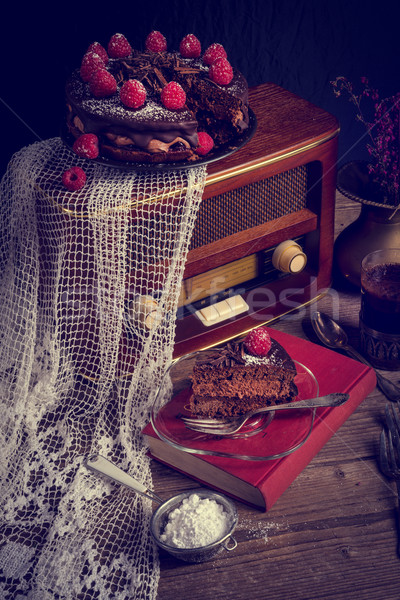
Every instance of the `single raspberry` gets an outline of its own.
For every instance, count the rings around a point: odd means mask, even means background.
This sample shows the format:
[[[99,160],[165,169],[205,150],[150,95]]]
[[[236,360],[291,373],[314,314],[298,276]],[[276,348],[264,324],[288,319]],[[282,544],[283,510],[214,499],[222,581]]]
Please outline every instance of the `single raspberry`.
[[[76,191],[80,189],[85,185],[86,179],[86,175],[82,168],[77,166],[74,166],[65,171],[62,176],[62,182],[65,187],[70,191]]]
[[[75,153],[79,156],[84,158],[93,159],[97,158],[99,154],[99,149],[98,138],[95,134],[87,133],[89,134],[84,134],[77,138],[73,144],[72,148]]]
[[[196,149],[197,154],[202,156],[205,155],[213,148],[214,144],[213,138],[207,133],[205,132],[198,132],[198,145]]]
[[[205,52],[203,57],[203,61],[206,65],[210,65],[214,63],[218,59],[223,58],[227,58],[227,54],[224,48],[221,44],[217,43],[213,43],[213,44],[209,46]]]
[[[268,353],[271,347],[271,339],[269,334],[266,328],[260,327],[249,332],[249,333],[244,340],[244,345],[250,354],[261,357],[267,356]]]
[[[143,105],[146,99],[146,90],[144,86],[141,82],[137,80],[132,79],[125,82],[122,86],[120,92],[120,98],[122,103],[127,107],[136,109]]]
[[[108,55],[112,58],[124,58],[128,56],[132,53],[132,48],[130,44],[123,34],[117,33],[110,38],[108,45]]]
[[[209,76],[211,80],[220,85],[228,85],[232,81],[233,77],[233,70],[228,60],[224,58],[220,58],[211,65],[209,69]]]
[[[107,70],[103,68],[96,71],[92,76],[89,83],[89,88],[92,94],[97,98],[101,98],[109,96],[116,92],[117,88],[117,84],[115,78]]]
[[[171,81],[164,87],[161,93],[161,101],[165,107],[171,110],[181,109],[185,105],[186,99],[186,95],[180,84],[174,81]]]
[[[80,72],[81,79],[86,82],[88,82],[93,74],[100,68],[105,68],[104,62],[100,55],[96,53],[92,52],[87,52],[84,56],[81,63]]]
[[[100,57],[103,61],[105,65],[107,65],[109,60],[108,54],[107,53],[105,49],[99,42],[95,41],[90,44],[88,48],[87,52],[93,52],[99,55]]]
[[[185,58],[195,58],[200,57],[201,53],[201,44],[196,36],[192,34],[188,34],[181,40],[179,48],[180,54]]]
[[[161,32],[157,31],[152,31],[147,37],[145,41],[145,48],[147,52],[151,52],[155,53],[162,52],[167,50],[167,43],[166,39]]]

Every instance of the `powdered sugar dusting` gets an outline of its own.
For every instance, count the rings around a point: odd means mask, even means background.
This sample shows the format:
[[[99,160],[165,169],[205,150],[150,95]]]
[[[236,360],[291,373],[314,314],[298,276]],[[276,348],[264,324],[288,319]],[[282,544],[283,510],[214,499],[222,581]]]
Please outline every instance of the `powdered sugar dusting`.
[[[247,364],[261,364],[279,366],[284,366],[284,360],[279,356],[280,348],[273,343],[271,349],[269,353],[266,357],[259,357],[245,353],[244,357]]]
[[[159,103],[156,99],[148,98],[143,106],[138,109],[130,109],[126,107],[120,102],[119,91],[107,98],[95,99],[89,91],[89,85],[84,83],[76,76],[71,82],[71,92],[76,98],[80,98],[80,102],[83,110],[100,118],[107,116],[129,121],[134,114],[136,123],[143,121],[155,120],[159,121],[166,120],[177,123],[186,120],[193,120],[193,114],[186,110],[169,110]]]

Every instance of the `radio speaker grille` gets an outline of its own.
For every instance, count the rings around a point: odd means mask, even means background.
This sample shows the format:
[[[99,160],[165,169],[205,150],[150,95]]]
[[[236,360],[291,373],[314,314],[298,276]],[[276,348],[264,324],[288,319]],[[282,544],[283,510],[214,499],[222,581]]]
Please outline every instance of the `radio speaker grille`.
[[[260,181],[254,182],[217,196],[203,200],[200,205],[192,238],[190,250],[203,246],[234,234],[302,209],[306,207],[307,183],[308,179],[307,165],[303,165]]]

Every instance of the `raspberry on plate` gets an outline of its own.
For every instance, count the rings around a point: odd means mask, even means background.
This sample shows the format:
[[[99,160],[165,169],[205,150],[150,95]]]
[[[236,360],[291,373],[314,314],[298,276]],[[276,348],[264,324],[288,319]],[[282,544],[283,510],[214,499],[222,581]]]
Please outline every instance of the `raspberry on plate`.
[[[213,147],[214,146],[214,142],[212,138],[208,133],[204,132],[198,132],[198,145],[196,149],[197,154],[202,156],[207,154]]]
[[[100,57],[103,61],[105,65],[107,65],[109,60],[108,54],[107,53],[105,49],[99,42],[95,41],[90,44],[88,48],[87,53],[89,52],[93,52],[99,55]]]
[[[180,54],[185,58],[195,58],[200,57],[201,53],[201,44],[197,37],[193,34],[188,34],[181,40],[179,48]]]
[[[186,95],[182,87],[176,81],[171,81],[164,87],[161,93],[161,100],[164,106],[170,110],[174,110],[181,109],[185,105],[186,99]]]
[[[93,74],[98,70],[102,68],[103,69],[105,68],[105,64],[103,60],[100,55],[94,52],[87,52],[82,59],[80,70],[80,76],[83,81],[88,82]]]
[[[62,176],[62,182],[65,187],[70,191],[76,191],[84,187],[86,180],[86,175],[82,168],[77,166],[74,166],[65,171]]]
[[[227,58],[227,54],[224,48],[221,44],[217,43],[212,43],[207,49],[204,54],[203,58],[203,62],[207,65],[211,65],[217,60],[221,58]]]
[[[122,103],[127,107],[136,109],[143,105],[146,99],[146,90],[143,84],[138,80],[132,79],[125,82],[122,86],[120,92],[120,98]]]
[[[103,68],[96,71],[92,76],[89,83],[89,88],[92,94],[97,98],[101,98],[109,96],[116,92],[117,88],[117,84],[115,78],[107,70]]]
[[[89,133],[90,134],[84,134],[77,138],[73,144],[72,148],[75,153],[79,156],[84,158],[93,159],[97,158],[99,154],[99,147],[97,135]]]
[[[210,79],[216,83],[220,85],[228,85],[232,81],[233,77],[233,71],[232,67],[229,62],[226,58],[220,58],[215,61],[210,67],[209,72]]]
[[[153,31],[149,33],[145,41],[145,48],[147,52],[155,52],[153,53],[163,52],[167,50],[167,43],[166,39],[160,31]]]
[[[124,58],[128,56],[132,53],[132,48],[130,44],[123,34],[117,33],[110,38],[108,45],[108,55],[112,58]]]
[[[265,327],[260,327],[249,332],[243,342],[245,347],[249,353],[255,356],[266,357],[271,347],[271,339],[269,333]]]

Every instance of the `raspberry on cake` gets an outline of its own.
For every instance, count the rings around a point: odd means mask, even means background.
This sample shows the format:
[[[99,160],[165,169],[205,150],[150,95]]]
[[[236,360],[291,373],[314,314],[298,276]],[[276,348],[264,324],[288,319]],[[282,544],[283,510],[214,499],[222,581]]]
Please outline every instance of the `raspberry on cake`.
[[[175,110],[183,108],[185,104],[186,100],[186,95],[184,91],[180,85],[174,81],[170,81],[163,89],[161,93],[161,101],[165,107],[171,110]]]
[[[188,34],[181,40],[179,48],[180,54],[185,58],[197,58],[201,56],[201,44],[197,37],[193,34]]]
[[[242,415],[252,410],[278,404],[288,403],[294,400],[298,392],[294,380],[296,376],[295,364],[281,345],[276,340],[271,340],[271,348],[266,357],[258,358],[246,354],[244,343],[228,343],[224,348],[220,349],[216,356],[199,362],[194,366],[192,376],[192,394],[190,398],[190,409],[193,414],[214,418]]]
[[[82,134],[74,143],[72,148],[75,153],[79,156],[84,158],[93,159],[97,158],[99,154],[98,137],[94,134]]]
[[[132,52],[132,48],[130,44],[124,35],[119,33],[116,33],[110,38],[107,49],[108,49],[108,54],[110,58],[114,58],[119,59],[128,57]]]
[[[207,49],[204,54],[203,59],[204,64],[208,65],[212,65],[215,61],[221,58],[227,58],[227,54],[224,48],[221,44],[217,43],[213,43]]]
[[[87,53],[93,52],[100,56],[106,66],[108,64],[109,58],[107,53],[105,49],[99,42],[95,41],[90,44],[88,48]]]
[[[97,69],[90,79],[89,84],[90,93],[91,92],[95,98],[104,98],[112,95],[116,92],[117,88],[117,84],[115,79],[112,74],[105,69]]]
[[[214,61],[210,67],[209,75],[210,73],[210,79],[216,83],[222,85],[228,85],[232,81],[233,77],[233,70],[228,60],[224,58],[221,58]]]
[[[198,135],[198,145],[196,149],[197,154],[201,156],[205,155],[209,152],[210,152],[214,145],[213,139],[212,139],[210,135],[205,132],[199,132]]]
[[[244,340],[244,345],[246,349],[249,353],[260,357],[267,356],[271,348],[271,344],[272,344],[270,336],[266,328],[264,327],[260,327],[249,332],[249,333]]]
[[[127,107],[136,109],[143,105],[146,99],[146,89],[140,81],[132,79],[124,82],[120,90],[120,98],[122,103]]]
[[[226,58],[226,52],[220,44],[212,44],[202,57],[200,42],[192,33],[181,39],[180,52],[169,52],[159,49],[166,47],[161,32],[152,32],[146,40],[146,52],[136,51],[122,34],[114,34],[107,45],[108,55],[104,58],[104,49],[99,42],[93,42],[88,49],[91,59],[85,57],[85,69],[74,71],[66,85],[67,123],[69,133],[76,139],[83,134],[94,134],[98,137],[100,156],[118,161],[144,163],[163,163],[183,161],[194,161],[203,155],[209,146],[199,142],[198,132],[206,132],[212,139],[216,150],[226,146],[230,148],[249,125],[247,81],[242,74],[231,66]]]
[[[147,37],[145,43],[145,48],[147,52],[152,52],[156,53],[159,52],[163,52],[167,50],[167,43],[166,39],[160,31],[152,31]]]
[[[91,77],[96,71],[100,69],[104,69],[105,65],[104,61],[100,55],[94,52],[87,52],[83,57],[80,69],[80,75],[83,81],[87,82],[90,81]]]

